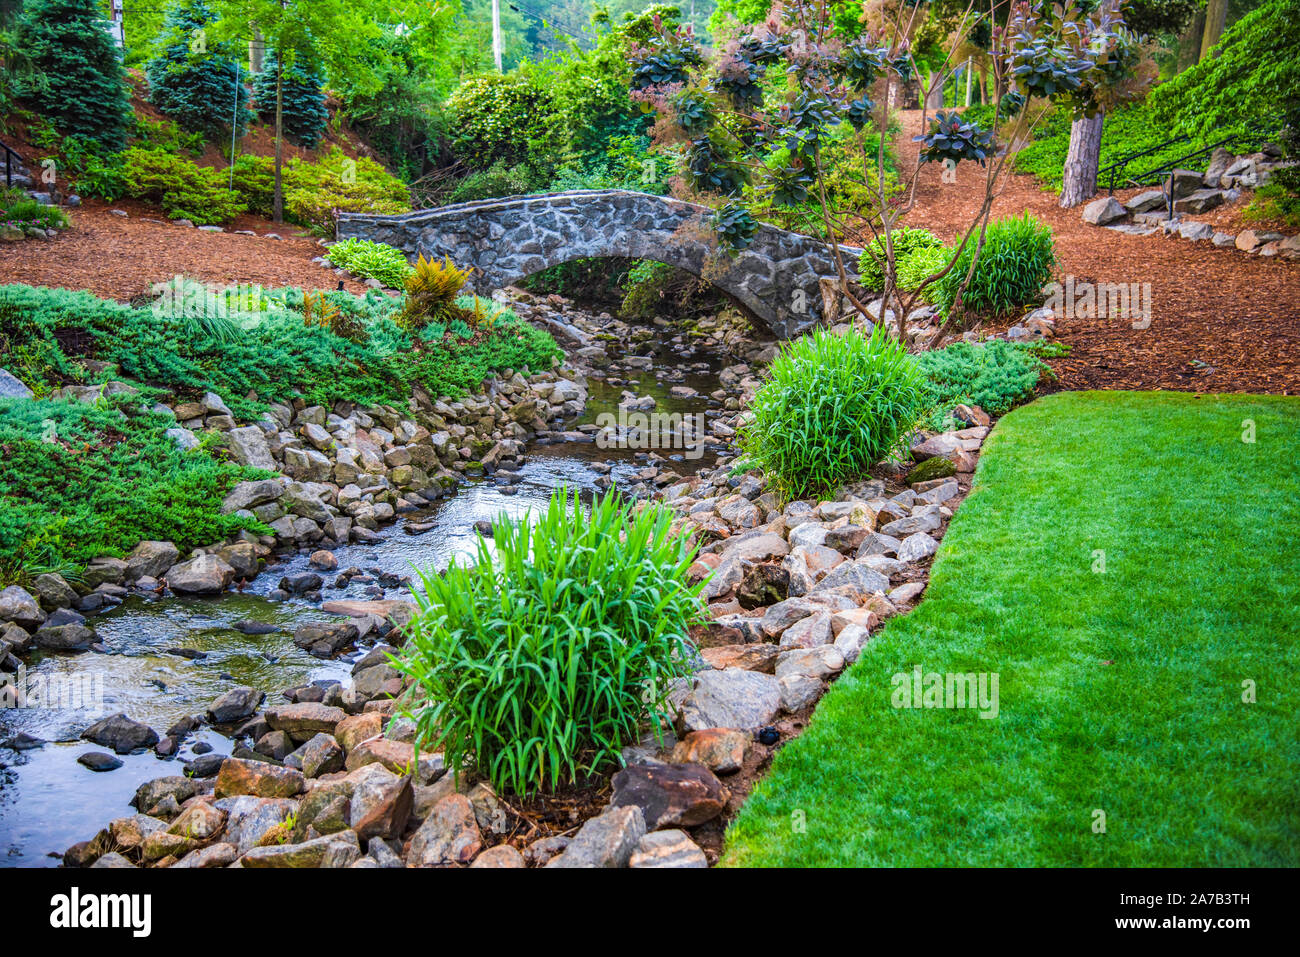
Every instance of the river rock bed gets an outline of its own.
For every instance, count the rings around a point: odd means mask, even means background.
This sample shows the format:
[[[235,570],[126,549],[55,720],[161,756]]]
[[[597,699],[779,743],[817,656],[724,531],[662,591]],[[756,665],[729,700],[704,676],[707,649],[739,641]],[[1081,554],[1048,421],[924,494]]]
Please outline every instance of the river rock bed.
[[[109,715],[81,733],[104,750],[84,764],[111,773],[115,762],[146,749],[166,760],[186,750],[185,772],[148,781],[135,791],[133,816],[119,818],[63,856],[65,866],[301,867],[306,866],[707,866],[717,860],[723,828],[779,746],[799,732],[828,683],[860,654],[881,622],[918,601],[946,522],[966,492],[989,421],[977,410],[958,410],[971,427],[916,442],[913,469],[887,468],[829,501],[779,504],[758,476],[731,476],[732,442],[772,347],[716,319],[663,338],[604,316],[561,319],[563,300],[518,295],[516,310],[543,325],[564,321],[578,346],[572,369],[493,383],[484,399],[452,403],[414,397],[410,411],[280,408],[260,424],[238,427],[220,408],[178,409],[178,428],[255,429],[233,440],[252,460],[265,451],[285,477],[240,485],[225,502],[277,527],[273,541],[246,535],[182,558],[169,543],[143,543],[126,558],[95,561],[94,586],[77,590],[48,578],[35,594],[9,588],[0,597],[7,656],[67,630],[41,649],[95,647],[93,627],[61,616],[94,613],[135,591],[202,594],[246,586],[263,562],[291,553],[312,567],[281,576],[268,597],[320,603],[321,612],[345,619],[298,624],[293,643],[317,658],[339,661],[348,675],[269,692],[254,686],[228,687],[203,710],[158,731],[123,714]],[[712,462],[705,467],[671,450],[637,452],[643,468],[603,475],[601,484],[660,499],[680,514],[677,527],[703,546],[690,574],[705,584],[710,623],[696,632],[699,672],[675,691],[676,726],[625,751],[626,768],[574,795],[557,795],[552,807],[506,800],[468,771],[450,775],[437,754],[414,755],[412,723],[396,714],[403,681],[386,656],[400,646],[413,605],[379,595],[324,598],[330,587],[372,577],[363,567],[337,568],[332,549],[346,540],[363,545],[381,524],[456,485],[477,460],[490,480],[519,466],[525,443],[596,442],[602,430],[590,424],[572,432],[551,425],[579,412],[594,388],[627,412],[644,403],[643,380],[688,382],[696,349],[730,351],[734,360],[709,392],[673,385],[700,400]],[[656,377],[644,345],[681,361]],[[617,348],[596,340],[612,328],[622,335]]]

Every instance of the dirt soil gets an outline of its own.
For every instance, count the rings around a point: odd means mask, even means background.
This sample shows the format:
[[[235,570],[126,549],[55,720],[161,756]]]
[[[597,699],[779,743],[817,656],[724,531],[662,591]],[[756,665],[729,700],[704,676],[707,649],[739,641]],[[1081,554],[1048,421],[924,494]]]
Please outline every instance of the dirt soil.
[[[1028,212],[1053,227],[1062,276],[1074,275],[1076,282],[1151,283],[1152,322],[1147,329],[1134,330],[1129,320],[1113,318],[1058,318],[1057,339],[1071,347],[1070,355],[1051,360],[1063,389],[1166,389],[1188,391],[1300,394],[1300,262],[1254,256],[1231,247],[1221,248],[1162,235],[1133,236],[1082,223],[1081,209],[1060,209],[1056,195],[1040,188],[1032,176],[1003,173],[1003,186],[993,206],[994,218]],[[942,183],[940,164],[925,164],[918,182],[915,207],[904,218],[903,225],[928,227],[946,241],[973,219],[983,197],[984,171],[972,163],[959,164],[955,184]],[[919,132],[921,111],[903,111],[898,148],[901,170],[911,170],[918,146],[910,138]],[[1225,224],[1239,220],[1239,204],[1215,216],[1195,218]],[[1140,190],[1116,192],[1122,200]]]

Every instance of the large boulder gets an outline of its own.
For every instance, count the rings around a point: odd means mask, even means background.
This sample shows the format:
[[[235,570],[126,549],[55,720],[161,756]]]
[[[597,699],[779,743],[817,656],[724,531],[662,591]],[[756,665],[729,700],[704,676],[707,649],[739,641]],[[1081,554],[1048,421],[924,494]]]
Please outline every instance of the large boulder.
[[[215,793],[218,798],[239,795],[249,795],[272,798],[289,798],[300,793],[304,787],[304,776],[300,771],[263,762],[237,758],[226,758],[222,764],[216,780]]]
[[[175,594],[218,594],[225,590],[234,580],[235,570],[218,556],[205,554],[186,562],[173,566],[167,576],[167,584]]]
[[[40,628],[33,634],[33,645],[48,651],[85,651],[98,639],[95,631],[86,625],[74,622],[61,625],[47,625]]]
[[[226,433],[226,443],[232,457],[242,465],[269,471],[277,471],[277,465],[272,455],[264,433],[258,426],[246,426],[233,429]]]
[[[681,721],[686,731],[695,731],[713,728],[726,728],[753,731],[769,724],[780,711],[781,692],[779,682],[773,675],[733,668],[718,671],[706,671],[698,675],[695,687],[681,704]]]
[[[633,764],[620,770],[613,778],[613,791],[610,801],[612,807],[635,806],[641,809],[647,829],[653,830],[661,827],[694,826],[710,820],[722,813],[729,798],[728,791],[708,768],[696,763],[664,764]]]
[[[45,621],[46,617],[37,600],[24,589],[16,585],[12,585],[0,591],[0,621],[10,621],[30,631],[35,629]]]
[[[207,713],[208,719],[215,724],[229,724],[246,719],[252,716],[265,698],[265,693],[250,687],[237,687],[224,692],[209,707]]]
[[[223,515],[242,510],[249,510],[257,506],[276,501],[283,495],[285,484],[282,479],[266,479],[238,483],[224,499],[221,510]]]

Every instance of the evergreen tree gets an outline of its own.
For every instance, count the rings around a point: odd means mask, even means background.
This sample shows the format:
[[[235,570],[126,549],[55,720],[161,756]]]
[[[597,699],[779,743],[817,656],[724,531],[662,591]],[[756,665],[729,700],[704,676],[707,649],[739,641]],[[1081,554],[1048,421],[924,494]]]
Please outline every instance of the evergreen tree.
[[[55,125],[61,132],[92,138],[110,150],[119,150],[125,147],[126,125],[130,110],[123,67],[118,51],[109,34],[98,0],[27,0],[15,31],[16,45],[31,62],[33,73],[15,78],[15,90],[25,102]]]
[[[213,136],[229,130],[232,118],[241,136],[251,116],[248,108],[249,94],[241,79],[246,77],[232,53],[232,45],[215,41],[208,28],[218,17],[205,0],[181,0],[168,12],[159,41],[160,54],[148,63],[146,69],[150,101],[183,128]],[[238,96],[237,112],[235,106],[236,91]]]
[[[328,119],[323,92],[324,81],[306,54],[299,53],[284,71],[282,88],[282,120],[284,132],[307,148],[314,148],[322,138]],[[279,61],[273,49],[268,49],[263,69],[253,80],[255,104],[258,114],[266,122],[274,123],[276,108],[276,76]]]

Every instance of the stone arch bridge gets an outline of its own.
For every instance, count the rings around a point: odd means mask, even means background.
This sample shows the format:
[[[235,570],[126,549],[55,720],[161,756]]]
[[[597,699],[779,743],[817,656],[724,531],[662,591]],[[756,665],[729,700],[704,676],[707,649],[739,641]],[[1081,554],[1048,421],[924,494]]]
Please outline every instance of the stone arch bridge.
[[[619,190],[580,190],[560,193],[487,200],[398,215],[340,214],[336,236],[385,242],[413,256],[450,257],[457,265],[475,267],[469,286],[483,296],[551,266],[573,259],[619,257],[660,261],[707,279],[767,326],[778,338],[790,338],[807,330],[821,320],[823,301],[820,280],[836,276],[834,261],[824,241],[761,223],[749,248],[730,258],[712,242],[708,208],[655,195]],[[845,268],[854,276],[861,249],[842,245]]]

